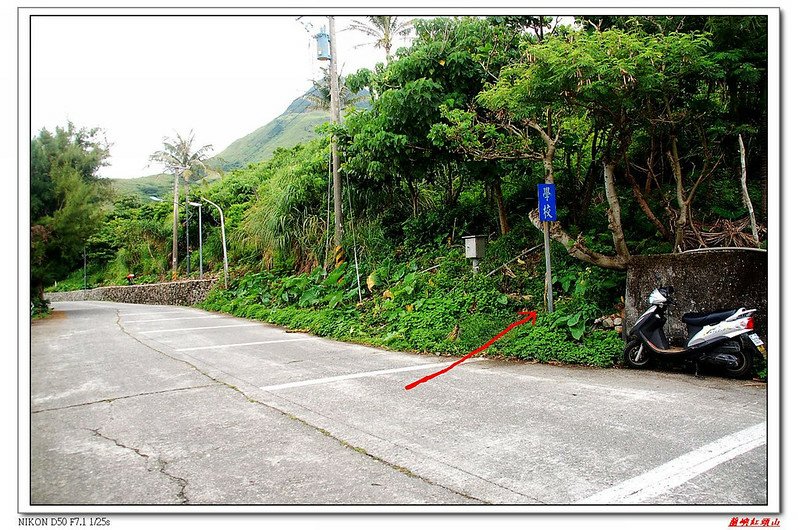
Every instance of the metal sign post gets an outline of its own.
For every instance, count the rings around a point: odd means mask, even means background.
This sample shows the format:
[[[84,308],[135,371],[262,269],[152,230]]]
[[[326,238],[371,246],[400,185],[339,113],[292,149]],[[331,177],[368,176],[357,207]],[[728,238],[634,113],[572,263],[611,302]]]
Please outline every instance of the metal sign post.
[[[539,219],[543,222],[544,230],[544,242],[546,273],[545,281],[547,306],[549,313],[553,312],[553,298],[551,272],[550,245],[550,223],[557,220],[555,193],[555,184],[538,184]]]

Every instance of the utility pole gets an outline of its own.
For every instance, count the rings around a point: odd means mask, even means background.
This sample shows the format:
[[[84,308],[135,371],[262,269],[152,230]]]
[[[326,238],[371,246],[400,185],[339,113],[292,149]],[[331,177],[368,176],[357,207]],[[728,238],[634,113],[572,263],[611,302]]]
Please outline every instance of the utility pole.
[[[331,141],[333,185],[334,219],[334,255],[338,266],[343,259],[343,252],[341,248],[343,229],[342,190],[341,179],[339,169],[340,163],[337,145],[337,138],[334,133]],[[337,65],[336,38],[335,21],[333,16],[329,16],[330,46],[330,65],[329,63],[331,121],[335,127],[340,123],[340,112],[339,89]]]
[[[174,181],[173,206],[173,216],[172,259],[172,279],[173,281],[177,280],[178,248],[178,225],[179,191],[178,184],[179,186],[179,181],[178,170],[175,168]]]

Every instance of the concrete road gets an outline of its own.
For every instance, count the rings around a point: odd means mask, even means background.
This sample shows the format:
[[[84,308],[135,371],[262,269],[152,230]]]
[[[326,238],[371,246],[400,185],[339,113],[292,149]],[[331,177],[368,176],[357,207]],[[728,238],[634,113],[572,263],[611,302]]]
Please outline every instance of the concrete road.
[[[714,377],[699,379],[687,374],[558,366],[476,359],[407,392],[403,386],[451,363],[454,359],[398,353],[293,333],[265,324],[191,308],[91,302],[54,303],[54,316],[32,324],[31,379],[31,505],[221,504],[290,505],[342,504],[687,505],[766,505],[766,386]]]

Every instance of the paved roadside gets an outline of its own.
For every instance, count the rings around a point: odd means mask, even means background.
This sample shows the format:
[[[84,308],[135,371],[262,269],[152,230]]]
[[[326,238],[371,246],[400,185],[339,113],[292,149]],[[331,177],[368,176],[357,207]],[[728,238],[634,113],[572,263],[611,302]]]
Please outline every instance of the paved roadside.
[[[392,352],[293,333],[253,321],[187,308],[89,302],[55,303],[56,315],[32,327],[31,503],[36,504],[418,504],[442,505],[480,503],[535,505],[610,504],[762,504],[766,503],[765,387],[719,378],[696,379],[691,375],[566,367],[486,360],[467,363],[408,392],[404,385],[453,361],[448,359]]]

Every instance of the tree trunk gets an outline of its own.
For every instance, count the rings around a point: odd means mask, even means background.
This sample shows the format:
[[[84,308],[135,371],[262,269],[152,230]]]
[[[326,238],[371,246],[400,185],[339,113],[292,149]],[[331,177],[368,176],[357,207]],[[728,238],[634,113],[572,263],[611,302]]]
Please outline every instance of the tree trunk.
[[[544,154],[543,162],[545,170],[545,183],[552,184],[554,183],[554,171],[553,162],[556,145],[556,141],[552,140],[549,136],[546,136],[547,149]]]
[[[609,226],[613,239],[616,252],[619,257],[626,262],[629,261],[630,255],[626,242],[621,221],[621,209],[615,186],[615,163],[608,161],[603,161],[603,171],[605,183],[605,187],[608,204],[608,214]]]
[[[413,177],[409,175],[406,179],[406,183],[408,187],[411,199],[412,213],[413,217],[418,217],[419,201],[419,194],[417,189],[415,185],[414,187]]]
[[[644,195],[638,183],[632,175],[629,169],[629,163],[627,163],[625,169],[625,175],[632,188],[634,197],[645,214],[655,226],[660,234],[668,241],[672,241],[672,235],[662,222],[656,217]]]
[[[550,237],[564,246],[567,250],[568,254],[589,264],[604,268],[623,271],[626,270],[629,259],[618,255],[614,256],[609,256],[598,253],[586,247],[581,237],[574,239],[570,237],[567,233],[563,231],[559,221],[550,222]],[[529,218],[536,227],[543,232],[543,226],[538,217],[537,209],[530,212]]]
[[[596,182],[596,169],[597,147],[599,132],[595,130],[592,141],[591,154],[591,158],[586,172],[581,191],[581,201],[579,211],[579,219],[585,219],[588,214]]]
[[[759,245],[759,240],[755,216],[751,200],[748,193],[747,182],[746,160],[745,158],[746,154],[743,140],[741,134],[739,134],[738,139],[740,152],[741,172],[741,181],[743,200],[749,215],[752,233],[755,243]]]
[[[609,207],[608,212],[609,225],[613,238],[616,255],[610,256],[598,253],[588,248],[580,236],[575,240],[562,230],[559,221],[549,222],[550,237],[563,245],[571,256],[599,267],[617,270],[626,270],[630,257],[624,236],[621,221],[621,210],[615,186],[615,163],[603,160],[606,195]],[[530,124],[538,130],[547,147],[543,159],[546,183],[554,183],[554,171],[553,162],[557,141],[535,124]],[[530,212],[529,217],[531,221],[539,230],[544,231],[536,209]]]
[[[548,121],[547,130],[544,130],[538,123],[533,120],[525,120],[525,125],[531,127],[537,131],[540,137],[546,145],[546,149],[542,157],[545,170],[545,183],[554,184],[554,176],[553,161],[556,148],[559,138],[559,131],[553,138],[551,132],[551,109],[548,113]]]
[[[763,172],[762,185],[762,191],[761,210],[762,208],[761,219],[765,226],[768,221],[768,214],[767,210],[768,204],[768,184],[767,169]],[[764,162],[764,165],[767,166],[767,162]]]
[[[767,210],[768,202],[768,124],[767,113],[764,113],[761,120],[760,131],[759,138],[760,136],[760,177],[762,181],[761,219],[764,226],[768,223],[768,214]]]
[[[500,229],[500,235],[507,235],[510,231],[510,227],[501,187],[501,180],[498,176],[494,182],[494,193],[497,205]]]
[[[30,289],[31,303],[35,305],[46,306],[46,302],[44,296],[44,285],[42,281],[37,279],[35,281],[32,277],[32,282]]]
[[[560,221],[549,222],[550,237],[560,243],[566,248],[569,255],[593,265],[614,270],[626,270],[630,258],[630,254],[624,236],[621,222],[620,207],[615,186],[614,176],[615,166],[612,162],[603,162],[606,193],[609,207],[608,211],[609,227],[613,237],[616,256],[610,256],[596,252],[588,248],[584,243],[581,236],[574,239],[561,229]],[[536,209],[530,212],[529,219],[539,230],[544,231]],[[551,158],[550,165],[547,170],[551,170]]]
[[[675,223],[674,244],[673,249],[674,253],[682,251],[682,247],[684,238],[685,225],[687,224],[687,217],[688,204],[686,200],[683,179],[677,145],[677,139],[675,135],[672,135],[670,149],[667,154],[676,183],[676,194],[678,209],[678,214]]]

